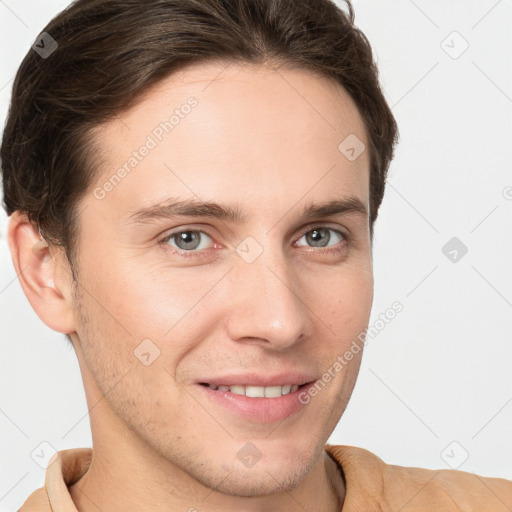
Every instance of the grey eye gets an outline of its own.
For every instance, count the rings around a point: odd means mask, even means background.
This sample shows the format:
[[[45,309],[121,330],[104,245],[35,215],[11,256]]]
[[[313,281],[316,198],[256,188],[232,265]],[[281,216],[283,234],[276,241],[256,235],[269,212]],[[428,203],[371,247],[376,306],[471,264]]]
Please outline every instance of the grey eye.
[[[316,228],[309,231],[302,236],[300,240],[305,238],[307,243],[314,247],[326,247],[333,237],[335,242],[333,245],[343,240],[343,237],[341,233],[331,228]],[[330,236],[332,231],[338,238]]]
[[[210,238],[207,234],[201,231],[195,230],[189,230],[170,234],[166,242],[180,250],[189,251],[193,250],[204,249],[205,247],[201,247],[201,243],[204,245],[203,241],[203,237]],[[175,244],[171,244],[170,241],[175,241]]]

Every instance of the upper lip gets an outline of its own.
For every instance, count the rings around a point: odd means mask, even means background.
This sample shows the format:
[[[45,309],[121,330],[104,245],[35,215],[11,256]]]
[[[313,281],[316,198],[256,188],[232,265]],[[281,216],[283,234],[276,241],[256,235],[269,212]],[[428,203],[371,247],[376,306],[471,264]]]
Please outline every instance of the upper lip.
[[[204,383],[218,386],[221,385],[253,385],[266,387],[271,386],[294,384],[300,385],[314,381],[316,378],[309,373],[299,372],[287,372],[274,375],[269,375],[261,372],[258,373],[232,374],[201,379],[198,383]]]

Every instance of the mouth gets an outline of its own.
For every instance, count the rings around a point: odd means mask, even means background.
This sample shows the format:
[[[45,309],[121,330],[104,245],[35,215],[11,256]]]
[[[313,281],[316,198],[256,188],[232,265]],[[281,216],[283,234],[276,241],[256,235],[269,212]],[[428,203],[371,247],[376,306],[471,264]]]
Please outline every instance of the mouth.
[[[269,386],[247,385],[234,384],[228,385],[217,385],[206,383],[198,383],[202,386],[207,387],[210,389],[225,392],[229,392],[236,395],[241,395],[252,398],[277,398],[299,391],[314,382],[312,381],[301,384],[286,384]]]
[[[210,384],[206,382],[197,382],[197,389],[201,390],[209,404],[232,417],[253,423],[265,424],[287,420],[292,421],[298,420],[301,416],[301,412],[305,410],[308,401],[301,400],[302,393],[307,393],[307,389],[317,381],[309,381],[301,384],[297,383],[267,386],[232,384]]]

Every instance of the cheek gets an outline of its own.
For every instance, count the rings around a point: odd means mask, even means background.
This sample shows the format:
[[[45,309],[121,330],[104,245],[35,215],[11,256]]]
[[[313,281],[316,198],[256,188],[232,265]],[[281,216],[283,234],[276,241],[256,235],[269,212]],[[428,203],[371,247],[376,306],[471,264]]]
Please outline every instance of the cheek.
[[[202,303],[200,299],[218,278],[214,276],[202,280],[192,276],[193,272],[186,273],[156,265],[152,266],[138,266],[131,261],[129,265],[118,257],[118,263],[106,276],[105,269],[91,267],[89,273],[83,272],[79,282],[87,283],[76,304],[79,317],[77,330],[86,364],[103,394],[116,387],[111,396],[118,394],[119,403],[129,403],[135,400],[141,390],[160,387],[164,382],[169,389],[173,389],[173,378],[180,361],[203,337],[204,326],[211,315],[211,303],[206,300]],[[147,396],[144,401],[152,401]]]
[[[367,327],[371,311],[373,299],[373,275],[370,267],[350,272],[340,273],[327,280],[324,287],[325,293],[318,295],[317,310],[327,316],[326,322],[338,336],[347,341],[348,337],[352,338]]]
[[[174,276],[162,269],[139,265],[134,261],[127,262],[117,256],[116,264],[109,267],[99,266],[95,267],[91,264],[90,271],[79,280],[84,283],[82,308],[95,326],[103,339],[108,339],[112,345],[123,343],[130,344],[139,343],[146,338],[158,340],[163,337],[193,305],[194,297],[199,296],[199,292],[195,293],[180,276]],[[105,336],[108,330],[109,336]]]
[[[127,327],[121,325],[122,318],[115,318],[95,300],[90,297],[83,297],[79,306],[81,321],[77,330],[84,364],[82,370],[84,381],[88,381],[88,388],[97,401],[103,396],[112,409],[117,415],[130,423],[138,416],[150,419],[159,409],[154,405],[162,395],[167,395],[163,401],[168,405],[173,405],[177,397],[162,390],[173,390],[172,370],[166,371],[166,353],[160,340],[151,333],[151,319],[146,319],[140,332],[133,330],[134,318]]]
[[[173,330],[181,330],[187,322],[188,315],[199,308],[206,315],[202,303],[207,303],[210,296],[209,291],[215,293],[216,284],[227,270],[225,266],[199,266],[179,267],[160,261],[151,263],[143,262],[141,257],[139,266],[136,259],[126,263],[124,268],[120,266],[112,277],[112,285],[116,291],[117,295],[108,290],[110,306],[132,331],[144,336],[169,339]]]

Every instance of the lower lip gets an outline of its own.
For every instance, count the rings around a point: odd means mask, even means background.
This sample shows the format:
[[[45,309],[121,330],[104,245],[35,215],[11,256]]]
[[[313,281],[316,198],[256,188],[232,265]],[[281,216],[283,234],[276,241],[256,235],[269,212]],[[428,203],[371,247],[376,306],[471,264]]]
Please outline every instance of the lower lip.
[[[315,382],[312,382],[299,387],[296,391],[280,397],[271,398],[257,397],[248,397],[244,395],[235,394],[229,391],[224,391],[214,390],[207,386],[196,384],[209,399],[235,413],[240,417],[249,421],[263,423],[270,423],[283,420],[292,415],[297,413],[302,410],[305,405],[299,400],[299,396],[313,386]]]

